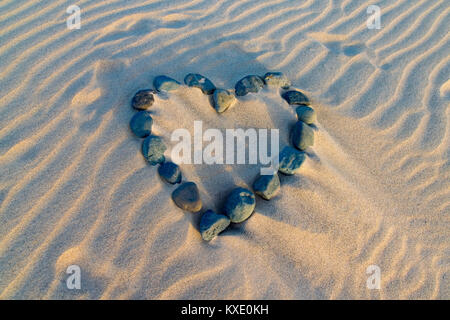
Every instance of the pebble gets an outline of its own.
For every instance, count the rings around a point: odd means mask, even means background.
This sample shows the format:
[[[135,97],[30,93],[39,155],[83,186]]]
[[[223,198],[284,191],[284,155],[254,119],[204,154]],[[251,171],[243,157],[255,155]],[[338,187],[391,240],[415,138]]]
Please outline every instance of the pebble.
[[[218,214],[211,210],[207,210],[202,216],[200,222],[200,232],[202,237],[205,241],[209,241],[216,237],[219,233],[225,230],[230,224],[230,220],[226,215]]]
[[[231,192],[226,200],[225,207],[225,211],[226,215],[230,218],[231,222],[238,223],[242,222],[249,218],[253,212],[255,207],[255,196],[252,191],[241,187],[237,187]]]
[[[286,100],[290,105],[309,105],[310,103],[309,99],[301,92],[299,91],[294,91],[293,90],[285,92],[282,94],[282,98]]]
[[[202,206],[202,202],[200,198],[199,190],[195,183],[191,182],[185,182],[172,192],[172,198],[175,204],[180,208],[187,211],[192,212],[197,212],[201,210]]]
[[[266,200],[269,200],[278,194],[280,190],[280,181],[277,173],[276,173],[272,175],[260,175],[254,183],[253,188],[254,192]]]
[[[150,135],[151,133],[153,121],[150,112],[146,111],[140,111],[133,116],[130,122],[130,128],[133,133],[137,136],[141,138],[144,138]]]
[[[164,163],[165,159],[164,153],[166,149],[165,145],[161,138],[156,136],[151,135],[144,139],[142,146],[142,152],[147,161],[152,165],[155,165],[159,163]]]
[[[305,123],[301,121],[298,121],[292,130],[292,144],[298,149],[302,151],[311,146],[314,144],[314,131],[310,126]]]
[[[306,157],[304,152],[299,151],[291,146],[284,147],[279,156],[279,172],[280,172],[286,175],[292,175],[298,172]]]
[[[255,93],[259,91],[264,85],[264,81],[259,76],[255,75],[250,75],[243,78],[236,83],[235,88],[235,92],[237,96],[244,96],[249,93],[251,92]]]
[[[311,108],[312,107],[301,105],[296,108],[296,113],[299,121],[301,121],[307,124],[311,124],[315,122],[316,122],[316,115],[315,110]]]
[[[219,113],[221,113],[228,109],[234,102],[236,99],[234,95],[230,92],[228,90],[222,89],[216,89],[213,94],[213,98],[214,106],[215,110]]]
[[[283,73],[279,72],[269,72],[265,74],[263,78],[266,85],[280,87],[284,89],[288,89],[291,85],[290,81],[289,80]]]
[[[171,78],[164,75],[163,75],[155,77],[153,83],[154,87],[158,92],[163,91],[171,91],[179,88],[181,84],[177,81]]]
[[[195,74],[191,73],[184,78],[184,83],[190,87],[196,87],[201,89],[203,93],[209,95],[213,94],[213,93],[216,88],[214,84],[207,78],[199,74]]]
[[[131,104],[134,109],[141,110],[146,110],[150,108],[153,104],[154,102],[154,98],[153,93],[154,95],[155,91],[150,89],[145,89],[137,92],[133,98]]]
[[[180,169],[178,165],[172,162],[164,162],[159,166],[158,171],[159,175],[166,181],[171,184],[177,184],[181,182],[182,178],[181,170]]]

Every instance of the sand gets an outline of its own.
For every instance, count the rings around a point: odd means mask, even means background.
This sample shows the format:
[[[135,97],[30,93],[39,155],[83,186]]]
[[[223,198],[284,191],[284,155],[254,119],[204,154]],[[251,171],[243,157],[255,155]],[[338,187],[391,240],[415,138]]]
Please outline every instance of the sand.
[[[450,32],[450,3],[446,1],[320,1],[200,1],[76,1],[81,10],[81,30],[68,30],[66,25],[68,1],[3,0],[0,5],[0,299],[449,299],[450,253]],[[220,87],[231,89],[243,75],[283,71],[295,86],[307,94],[318,115],[316,141],[299,175],[281,178],[282,194],[269,202],[257,198],[255,214],[246,222],[232,227],[210,243],[203,242],[198,230],[199,215],[180,211],[169,198],[173,188],[160,180],[156,168],[146,164],[140,152],[140,140],[131,134],[128,123],[134,113],[129,102],[137,90],[151,87],[153,77],[164,73],[181,81],[188,72],[202,73]],[[287,131],[295,119],[295,110],[281,100],[278,89],[267,89],[240,99],[231,109],[219,116],[199,89],[185,88],[156,99],[153,109],[154,131],[169,143],[170,133],[177,128],[192,130],[194,120],[202,120],[205,128],[279,128],[282,143],[287,143]],[[258,171],[258,166],[232,165],[182,165],[184,177],[198,184],[205,207],[219,211],[224,194],[237,185],[250,186]],[[66,289],[67,267],[74,264],[81,267],[81,290]],[[381,29],[367,29],[367,7],[372,3],[381,6]],[[366,268],[376,264],[381,270],[381,289],[368,290]]]

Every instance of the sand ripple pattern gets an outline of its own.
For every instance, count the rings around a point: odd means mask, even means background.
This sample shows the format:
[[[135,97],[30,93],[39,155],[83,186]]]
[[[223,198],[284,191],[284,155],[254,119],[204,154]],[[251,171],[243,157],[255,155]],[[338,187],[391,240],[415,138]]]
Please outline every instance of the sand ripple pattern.
[[[213,1],[199,0],[76,1],[82,11],[82,29],[68,31],[66,24],[68,1],[3,0],[0,5],[0,293],[0,298],[88,299],[253,298],[361,298],[365,299],[408,298],[450,298],[450,129],[450,1],[377,0],[382,12],[380,31],[366,28],[368,1],[330,0]],[[218,86],[230,88],[242,75],[281,70],[314,100],[320,124],[313,152],[300,176],[283,180],[283,196],[270,202],[258,202],[254,216],[210,244],[202,242],[197,229],[198,217],[178,211],[169,199],[171,188],[161,183],[155,169],[146,166],[139,151],[140,143],[127,129],[132,112],[128,103],[135,91],[149,86],[154,75],[165,74],[181,79],[189,72],[200,72],[215,81]],[[158,132],[166,136],[183,121],[204,120],[213,127],[215,114],[209,110],[197,111],[209,103],[201,94],[181,93],[171,102],[160,100],[167,110],[155,108],[156,117],[160,117]],[[213,206],[220,194],[235,183],[250,183],[255,170],[201,167],[183,168],[189,178],[199,182],[206,203]],[[264,93],[253,103],[262,110],[254,113],[257,125],[283,125],[294,113],[271,93]],[[82,289],[72,291],[65,288],[66,268],[75,263],[82,269]],[[382,290],[367,290],[365,269],[375,263],[382,271]],[[167,112],[171,107],[186,107],[186,119],[176,123]],[[216,175],[222,182],[219,187],[204,177]]]

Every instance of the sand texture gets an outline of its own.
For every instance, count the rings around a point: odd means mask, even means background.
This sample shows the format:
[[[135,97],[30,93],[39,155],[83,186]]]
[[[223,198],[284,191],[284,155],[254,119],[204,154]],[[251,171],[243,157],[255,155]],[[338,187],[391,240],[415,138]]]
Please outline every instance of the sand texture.
[[[446,0],[382,0],[236,1],[176,0],[166,1],[81,0],[76,3],[81,9],[81,30],[68,30],[66,25],[68,1],[2,0],[0,10],[0,299],[427,299],[450,299],[450,2]],[[180,211],[170,199],[174,187],[161,181],[156,168],[148,165],[140,152],[141,140],[131,134],[129,122],[134,113],[129,102],[138,89],[151,88],[154,77],[163,73],[182,82],[187,73],[199,73],[211,79],[218,88],[233,89],[236,81],[249,74],[263,75],[269,71],[281,71],[308,96],[318,116],[315,142],[299,174],[291,177],[281,176],[281,193],[269,202],[257,197],[255,213],[244,223],[234,225],[209,243],[202,240],[198,228],[200,214]],[[204,128],[279,128],[281,144],[288,144],[288,128],[295,123],[295,109],[282,99],[278,89],[267,88],[241,98],[220,116],[210,105],[210,98],[197,89],[183,86],[180,90],[156,96],[152,111],[154,133],[170,144],[170,133],[179,128],[193,129],[193,121],[202,120]],[[182,165],[183,177],[198,184],[204,208],[220,212],[224,195],[236,185],[249,188],[259,171],[258,165]],[[81,267],[81,290],[66,289],[66,268],[74,264]],[[381,270],[381,290],[368,290],[366,268],[376,264]],[[381,30],[366,27],[368,5],[381,6]]]

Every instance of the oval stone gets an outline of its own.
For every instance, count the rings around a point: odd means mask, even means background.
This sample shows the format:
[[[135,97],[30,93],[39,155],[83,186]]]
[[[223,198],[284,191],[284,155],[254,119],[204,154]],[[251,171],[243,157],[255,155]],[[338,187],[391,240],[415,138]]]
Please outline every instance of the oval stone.
[[[158,92],[163,91],[170,91],[175,90],[179,88],[181,84],[177,81],[171,78],[164,75],[163,75],[155,77],[153,83],[154,87]]]
[[[255,207],[255,196],[252,191],[241,187],[237,187],[229,195],[226,201],[225,206],[225,211],[226,215],[230,218],[231,222],[237,223],[242,222],[249,218],[253,212]]]
[[[209,241],[216,237],[219,233],[225,230],[230,224],[230,220],[226,215],[218,214],[211,210],[207,210],[202,216],[200,222],[200,232],[202,237],[205,241]]]
[[[172,162],[164,162],[159,166],[158,171],[158,172],[162,179],[166,181],[171,184],[176,184],[181,182],[182,178],[181,171],[178,165]]]
[[[293,147],[287,146],[283,148],[283,149],[279,155],[279,172],[280,172],[286,175],[292,175],[298,172],[306,157],[304,152],[299,151]]]
[[[161,138],[156,136],[151,135],[144,139],[142,146],[142,152],[147,161],[152,165],[155,165],[159,163],[164,163],[165,159],[164,153],[166,149],[165,145]]]
[[[140,111],[133,116],[130,122],[130,128],[133,133],[137,136],[141,138],[144,138],[150,135],[151,133],[153,121],[150,112],[146,111]]]
[[[279,72],[269,72],[265,74],[263,78],[266,85],[280,87],[284,89],[288,89],[291,85],[290,81],[289,80],[283,73]]]
[[[172,192],[172,198],[175,204],[180,208],[187,211],[192,212],[197,212],[201,210],[202,206],[202,200],[201,202],[199,191],[195,183],[191,182],[186,182],[181,185],[176,189]]]
[[[260,175],[254,183],[253,188],[254,192],[266,200],[269,200],[278,194],[280,190],[280,181],[277,173],[276,173],[272,175]]]
[[[292,130],[292,142],[294,146],[298,149],[302,151],[311,146],[314,144],[314,132],[312,128],[308,125],[302,121],[298,121]]]
[[[264,81],[259,76],[255,75],[250,75],[243,78],[236,83],[235,88],[235,92],[237,96],[244,96],[248,93],[252,92],[255,93],[259,91],[264,85]]]
[[[310,103],[309,99],[301,92],[299,91],[290,90],[292,91],[288,91],[282,94],[282,98],[286,100],[290,105],[309,105]]]
[[[146,110],[150,108],[153,105],[154,101],[154,95],[155,91],[150,89],[145,89],[137,92],[133,98],[131,104],[134,109],[141,110]]]
[[[190,87],[196,87],[201,89],[204,94],[211,95],[214,91],[216,88],[214,84],[207,78],[199,74],[195,74],[191,73],[184,78],[184,83]]]
[[[316,122],[316,115],[315,111],[311,107],[302,105],[301,105],[296,108],[296,113],[299,121],[302,121],[307,124],[311,124],[315,122]]]
[[[213,94],[213,98],[214,106],[215,110],[219,113],[221,113],[228,109],[234,102],[236,99],[234,95],[235,94],[233,94],[227,90],[223,89],[216,89]]]

